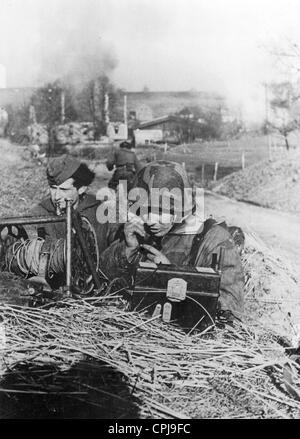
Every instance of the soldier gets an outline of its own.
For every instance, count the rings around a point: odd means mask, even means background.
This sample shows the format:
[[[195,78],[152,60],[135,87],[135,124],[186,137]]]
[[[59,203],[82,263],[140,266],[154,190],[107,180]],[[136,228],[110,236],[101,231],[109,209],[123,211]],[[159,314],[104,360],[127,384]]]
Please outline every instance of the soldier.
[[[134,151],[131,150],[132,146],[132,143],[125,141],[122,142],[117,150],[113,150],[108,159],[106,163],[108,170],[112,170],[115,165],[115,171],[111,179],[108,184],[109,188],[116,190],[118,185],[121,180],[127,180],[127,189],[130,190],[133,186],[133,181],[137,172],[142,168],[142,164],[138,160]]]
[[[196,201],[193,197],[190,207],[182,213],[180,221],[176,221],[177,212],[172,208],[165,212],[163,200],[170,195],[170,191],[176,189],[183,193],[190,185],[187,175],[182,166],[177,163],[162,161],[157,161],[147,165],[138,173],[133,186],[142,189],[150,195],[152,188],[165,188],[157,206],[148,203],[151,197],[147,197],[148,209],[139,209],[130,221],[124,224],[122,233],[119,238],[104,251],[100,259],[102,268],[111,278],[123,276],[129,281],[130,272],[143,257],[158,264],[174,264],[180,266],[211,267],[213,253],[220,254],[221,246],[223,250],[223,260],[221,281],[220,285],[219,314],[224,316],[230,321],[242,315],[244,302],[244,277],[240,254],[225,223],[221,224],[210,218],[204,222],[203,216],[197,214]]]
[[[51,159],[48,164],[46,173],[50,189],[50,194],[31,210],[31,214],[39,216],[48,215],[59,215],[65,211],[66,207],[66,200],[71,198],[74,209],[87,218],[95,230],[99,252],[100,253],[113,241],[114,235],[117,225],[108,223],[100,224],[97,220],[96,215],[97,209],[100,203],[93,194],[87,194],[88,187],[94,179],[95,175],[86,164],[79,162],[77,159],[67,155],[62,156]],[[38,235],[44,238],[49,237],[54,239],[63,238],[66,236],[65,223],[49,223],[38,228]]]

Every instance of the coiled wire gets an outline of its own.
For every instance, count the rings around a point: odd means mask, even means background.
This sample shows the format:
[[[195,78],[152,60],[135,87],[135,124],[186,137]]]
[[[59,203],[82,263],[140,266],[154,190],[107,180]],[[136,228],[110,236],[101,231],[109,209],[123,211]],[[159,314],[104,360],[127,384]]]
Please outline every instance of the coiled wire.
[[[22,241],[17,241],[7,248],[5,259],[6,267],[8,271],[27,278],[31,276],[35,276],[39,274],[39,267],[42,250],[45,240],[39,237],[33,239],[29,239]],[[66,244],[64,239],[60,238],[51,242],[49,253],[50,252],[47,269],[47,274],[50,279],[52,277],[56,274],[60,274],[65,272],[66,260]]]

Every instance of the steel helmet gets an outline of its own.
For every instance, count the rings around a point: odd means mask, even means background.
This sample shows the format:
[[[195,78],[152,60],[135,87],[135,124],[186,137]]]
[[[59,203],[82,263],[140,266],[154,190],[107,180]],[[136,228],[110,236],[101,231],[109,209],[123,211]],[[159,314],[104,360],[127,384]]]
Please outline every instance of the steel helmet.
[[[135,191],[131,194],[136,197],[136,192],[141,189],[148,194],[148,206],[161,209],[165,200],[170,199],[171,208],[175,206],[176,213],[180,215],[181,218],[185,217],[192,212],[194,204],[193,193],[193,189],[186,172],[183,166],[176,162],[162,160],[158,160],[148,164],[138,172],[134,182]],[[160,196],[156,200],[150,197],[153,189],[160,190]],[[135,201],[131,197],[129,192],[129,201]],[[188,193],[190,196],[186,197]]]

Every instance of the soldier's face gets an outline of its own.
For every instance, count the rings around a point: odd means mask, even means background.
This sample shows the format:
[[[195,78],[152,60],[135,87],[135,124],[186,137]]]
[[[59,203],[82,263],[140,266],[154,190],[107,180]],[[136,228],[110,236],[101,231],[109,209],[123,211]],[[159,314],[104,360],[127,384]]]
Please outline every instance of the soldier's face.
[[[162,237],[164,236],[170,231],[174,224],[175,220],[175,216],[169,213],[149,213],[140,216],[143,221],[148,227],[147,227],[151,234],[152,234],[158,237]]]
[[[79,193],[78,189],[74,185],[74,179],[69,177],[66,181],[59,185],[54,185],[50,186],[50,194],[52,202],[55,206],[58,206],[61,211],[65,211],[66,207],[66,200],[71,199],[73,206],[76,210],[79,200]]]

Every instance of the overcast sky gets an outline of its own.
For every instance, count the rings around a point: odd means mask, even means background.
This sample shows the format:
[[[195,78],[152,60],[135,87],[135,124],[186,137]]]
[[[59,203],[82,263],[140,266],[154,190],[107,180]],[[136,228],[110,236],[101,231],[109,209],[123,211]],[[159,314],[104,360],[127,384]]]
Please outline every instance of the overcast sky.
[[[263,82],[273,80],[278,74],[272,58],[264,47],[281,46],[287,39],[300,44],[300,0],[0,0],[0,64],[6,65],[8,86],[34,85],[61,75],[78,75],[82,78],[92,75],[100,69],[110,73],[116,85],[131,90],[140,90],[146,85],[152,90],[187,90],[192,89],[221,92],[235,103],[242,102],[247,111],[254,113],[256,106],[263,101]]]

